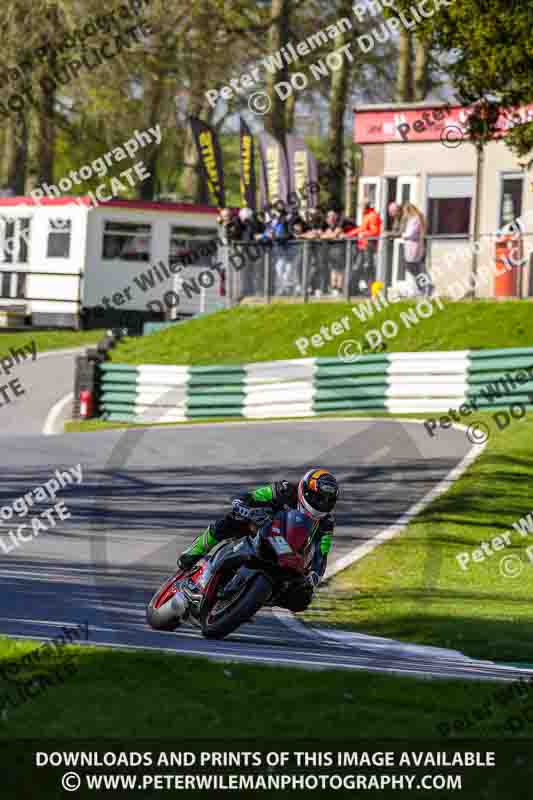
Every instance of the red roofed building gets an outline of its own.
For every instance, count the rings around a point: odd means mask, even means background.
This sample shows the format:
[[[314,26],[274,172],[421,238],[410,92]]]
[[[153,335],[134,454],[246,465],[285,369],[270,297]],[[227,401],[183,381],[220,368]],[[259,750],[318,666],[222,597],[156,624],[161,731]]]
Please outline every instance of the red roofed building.
[[[359,175],[358,206],[359,221],[366,201],[370,201],[380,213],[388,231],[393,223],[388,215],[389,204],[411,202],[425,214],[428,224],[426,268],[440,294],[446,295],[449,285],[457,280],[465,280],[471,272],[476,192],[477,158],[476,148],[467,140],[465,131],[468,109],[441,104],[407,104],[360,106],[355,109],[354,126],[354,141],[361,146],[362,156]],[[533,248],[533,184],[531,178],[504,142],[505,132],[519,122],[533,121],[533,105],[501,117],[499,123],[501,136],[486,146],[480,196],[479,267],[488,267],[480,270],[476,294],[480,297],[533,295],[531,252]],[[498,284],[494,268],[496,240],[503,227],[519,217],[524,233],[520,246],[523,265]],[[402,279],[401,253],[402,243],[397,239],[380,245],[378,277],[390,286]]]

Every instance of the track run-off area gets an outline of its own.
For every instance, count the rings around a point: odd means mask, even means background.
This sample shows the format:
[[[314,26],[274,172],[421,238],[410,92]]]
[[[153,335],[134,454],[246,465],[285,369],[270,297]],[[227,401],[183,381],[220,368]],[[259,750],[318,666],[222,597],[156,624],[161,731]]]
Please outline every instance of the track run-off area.
[[[68,355],[61,354],[35,366],[27,381],[36,383],[27,399],[34,420],[24,428],[24,410],[18,409],[17,423],[2,428],[0,508],[53,479],[55,470],[81,465],[83,480],[60,489],[56,500],[64,502],[71,516],[8,552],[0,551],[0,569],[3,587],[0,603],[0,633],[13,637],[50,639],[65,625],[88,625],[88,644],[152,649],[231,660],[323,668],[333,667],[444,677],[515,679],[529,670],[474,660],[454,651],[402,643],[361,634],[340,633],[300,622],[297,617],[278,609],[260,611],[255,619],[222,642],[205,640],[195,628],[185,625],[173,633],[152,631],[145,622],[145,607],[153,593],[174,568],[177,555],[204,526],[227,510],[232,495],[248,487],[284,478],[296,481],[310,466],[325,466],[336,474],[341,488],[335,537],[327,574],[332,575],[400,531],[415,514],[454,481],[478,454],[462,430],[451,429],[431,440],[420,422],[388,419],[341,419],[182,425],[47,436],[34,431],[47,415],[38,411],[38,384],[43,370],[62,372]],[[39,513],[41,506],[32,508],[27,517],[2,520],[0,536]],[[47,409],[62,396],[62,386],[56,385],[56,397],[46,396]],[[429,555],[425,571],[429,577],[438,569]]]

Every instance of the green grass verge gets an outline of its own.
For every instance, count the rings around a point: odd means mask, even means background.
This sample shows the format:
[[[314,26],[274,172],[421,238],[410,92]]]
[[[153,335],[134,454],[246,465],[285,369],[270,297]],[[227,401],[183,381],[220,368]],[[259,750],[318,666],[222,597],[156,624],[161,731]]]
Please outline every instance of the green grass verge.
[[[35,331],[28,327],[27,332],[0,332],[0,356],[8,352],[10,347],[18,347],[30,343],[33,339],[36,343],[38,353],[56,349],[80,347],[98,342],[104,336],[105,330],[73,331],[65,330],[43,331]]]
[[[435,303],[433,315],[416,323],[405,323],[400,316],[415,304],[404,302],[391,305],[364,325],[354,314],[350,303],[275,304],[268,306],[241,306],[193,320],[144,337],[125,339],[112,351],[111,357],[114,362],[137,364],[217,364],[300,358],[303,354],[294,344],[297,339],[319,334],[322,326],[328,326],[346,316],[351,328],[320,347],[308,347],[305,357],[337,356],[339,345],[346,339],[362,339],[370,329],[380,327],[387,319],[398,324],[398,334],[392,339],[385,340],[389,352],[497,348],[531,346],[533,342],[533,306],[528,301],[499,302],[479,301],[472,302],[446,303],[442,311]]]
[[[458,649],[470,655],[502,661],[533,662],[533,641],[530,634],[533,621],[533,565],[525,550],[533,544],[533,533],[524,537],[512,528],[513,523],[533,512],[533,414],[529,413],[523,420],[514,422],[499,433],[490,414],[477,415],[490,425],[491,436],[484,453],[452,488],[428,507],[396,538],[379,546],[376,550],[336,577],[320,591],[309,618],[321,624],[330,624],[402,640]],[[511,530],[510,545],[479,562],[471,562],[465,572],[457,560],[457,554],[479,548],[481,542],[489,540]],[[501,559],[510,556],[519,575],[513,578],[502,575]],[[357,525],[357,509],[352,522]]]
[[[497,770],[439,768],[438,774],[464,774],[461,795],[469,800],[502,800],[512,780],[515,799],[530,797],[517,791],[516,758],[526,748],[531,708],[529,684],[514,686],[455,680],[433,681],[345,670],[312,671],[286,667],[217,662],[164,653],[67,646],[40,660],[38,667],[21,667],[19,673],[1,684],[0,751],[5,765],[1,795],[9,800],[65,796],[59,789],[62,774],[73,771],[71,767],[35,767],[35,752],[69,752],[127,752],[158,752],[306,750],[311,751],[431,751],[456,750],[501,751],[505,743],[512,756],[510,765],[497,757]],[[0,669],[7,659],[18,661],[40,644],[36,642],[0,639]],[[519,783],[529,790],[533,769],[527,758],[521,762]],[[80,775],[116,774],[116,769],[100,766],[73,770]],[[139,774],[176,774],[177,768],[143,768]],[[34,679],[62,675],[62,680],[44,688]],[[409,791],[380,792],[380,797],[412,797]],[[23,684],[34,695],[23,702],[18,701]],[[76,797],[94,797],[83,785]],[[131,775],[140,772],[123,766],[117,772]],[[187,769],[199,775],[221,770]],[[141,797],[157,797],[160,793],[147,789]],[[312,796],[330,797],[326,790],[317,790]],[[384,768],[375,767],[368,774],[384,774]],[[310,769],[311,774],[322,774],[324,770]],[[360,771],[353,768],[344,771],[350,775]],[[280,796],[268,790],[265,797]],[[422,775],[436,772],[426,768]]]
[[[105,421],[98,419],[92,419],[88,420],[73,420],[65,422],[64,427],[64,431],[68,433],[89,432],[94,432],[117,429],[123,429],[143,427],[165,427],[171,425],[178,425],[187,423],[145,423],[123,422],[115,422]]]
[[[473,706],[494,698],[494,713],[490,719],[471,727],[470,735],[483,738],[500,734],[514,700],[498,702],[494,696],[500,685],[455,680],[431,681],[344,670],[312,671],[285,667],[215,662],[203,659],[145,651],[124,651],[107,648],[66,646],[39,660],[39,667],[23,666],[9,684],[1,679],[3,713],[0,722],[0,740],[30,736],[34,738],[169,737],[229,739],[312,738],[320,731],[320,739],[338,739],[362,736],[374,740],[386,735],[392,738],[437,738],[466,734],[464,726],[454,724]],[[26,683],[39,675],[51,675],[67,657],[74,666],[58,685],[47,687],[16,707],[6,701],[6,697],[19,698],[14,680]],[[40,644],[36,642],[0,639],[0,668],[5,659],[18,660]],[[254,714],[242,713],[253,708]]]

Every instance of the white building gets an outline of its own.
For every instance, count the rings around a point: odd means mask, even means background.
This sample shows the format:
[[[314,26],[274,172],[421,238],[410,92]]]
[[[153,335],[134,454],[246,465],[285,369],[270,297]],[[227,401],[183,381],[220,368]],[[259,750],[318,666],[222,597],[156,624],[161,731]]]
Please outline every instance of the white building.
[[[361,146],[362,158],[359,180],[358,211],[360,221],[365,202],[370,202],[381,215],[385,228],[390,230],[391,222],[387,210],[390,203],[413,203],[425,214],[428,224],[426,268],[438,292],[445,295],[453,282],[464,280],[471,272],[476,202],[479,202],[479,279],[475,294],[480,297],[533,296],[533,185],[532,178],[504,142],[505,132],[519,122],[533,121],[533,106],[518,109],[512,115],[499,117],[499,136],[486,146],[480,181],[480,197],[476,198],[477,170],[477,151],[467,137],[468,109],[443,104],[421,103],[358,106],[355,110],[354,141]],[[521,219],[523,234],[519,243],[523,265],[509,274],[499,275],[495,263],[496,244],[503,226],[517,219]],[[401,277],[400,240],[382,241],[380,247],[378,276],[388,285],[394,285]]]
[[[188,315],[221,307],[225,302],[220,296],[220,273],[211,268],[210,253],[215,250],[217,212],[214,208],[181,204],[112,200],[94,208],[89,197],[46,198],[37,202],[29,197],[0,198],[0,309],[20,310],[35,325],[79,327],[96,321],[100,326],[116,322],[122,311],[134,311],[145,318],[154,317],[154,311],[169,309],[172,317],[183,314]],[[178,265],[188,253],[191,263],[178,275]],[[190,286],[186,293],[181,290],[184,282]],[[197,277],[201,273],[203,286],[198,286]],[[100,307],[101,314],[95,318],[95,307]]]

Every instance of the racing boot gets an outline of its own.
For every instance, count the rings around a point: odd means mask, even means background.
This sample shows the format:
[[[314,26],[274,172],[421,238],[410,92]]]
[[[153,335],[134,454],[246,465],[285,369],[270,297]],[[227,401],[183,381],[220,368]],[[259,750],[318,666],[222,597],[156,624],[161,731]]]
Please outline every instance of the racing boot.
[[[190,548],[183,552],[177,561],[177,565],[182,569],[188,569],[194,565],[198,560],[209,552],[218,542],[213,533],[213,526],[209,525],[202,534],[195,539]]]

